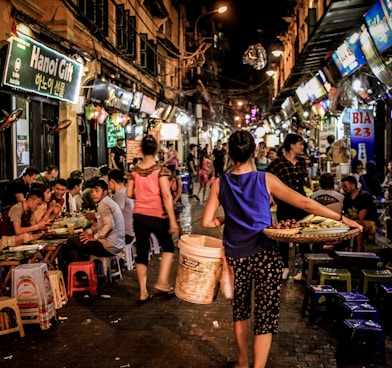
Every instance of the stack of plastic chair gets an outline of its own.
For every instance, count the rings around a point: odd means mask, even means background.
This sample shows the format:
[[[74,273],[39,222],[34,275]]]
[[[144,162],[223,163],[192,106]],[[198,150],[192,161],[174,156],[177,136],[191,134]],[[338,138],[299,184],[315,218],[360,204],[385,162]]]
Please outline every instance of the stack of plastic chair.
[[[31,264],[23,264],[15,268],[12,273],[12,296],[16,298],[19,308],[22,320],[24,324],[36,323],[40,324],[41,329],[48,329],[50,326],[50,320],[57,315],[54,304],[53,292],[51,287],[48,267],[46,263],[33,263]]]

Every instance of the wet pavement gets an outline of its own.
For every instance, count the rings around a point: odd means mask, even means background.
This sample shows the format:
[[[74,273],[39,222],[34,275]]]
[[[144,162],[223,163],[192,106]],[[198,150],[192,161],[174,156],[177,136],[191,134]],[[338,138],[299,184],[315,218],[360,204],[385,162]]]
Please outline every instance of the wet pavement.
[[[109,284],[100,284],[98,296],[89,297],[82,293],[75,294],[63,308],[57,310],[57,320],[52,319],[52,327],[42,331],[37,324],[24,325],[26,335],[23,339],[16,333],[0,336],[0,368],[34,367],[51,368],[101,367],[108,368],[130,367],[151,368],[207,368],[226,367],[228,362],[235,360],[236,354],[230,303],[219,292],[212,304],[197,304],[187,302],[176,297],[156,294],[148,304],[137,305],[138,291],[135,271],[123,270],[123,278]],[[268,368],[300,368],[309,367],[329,368],[342,367],[336,363],[335,355],[339,328],[337,324],[323,319],[316,325],[310,323],[307,317],[300,316],[305,287],[303,283],[293,282],[294,267],[292,267],[291,277],[282,284],[279,332],[273,339]],[[184,230],[216,237],[222,236],[217,230],[200,229],[200,220],[204,206],[194,199],[189,202],[186,194],[183,201],[186,206],[183,215]],[[159,255],[154,255],[149,265],[148,284],[152,294],[159,264]],[[387,361],[392,367],[392,341],[389,334],[386,339]],[[177,269],[178,250],[176,250],[172,273],[172,280],[174,286]],[[345,367],[381,367],[376,365],[356,364]],[[249,356],[251,361],[251,339],[249,345]]]

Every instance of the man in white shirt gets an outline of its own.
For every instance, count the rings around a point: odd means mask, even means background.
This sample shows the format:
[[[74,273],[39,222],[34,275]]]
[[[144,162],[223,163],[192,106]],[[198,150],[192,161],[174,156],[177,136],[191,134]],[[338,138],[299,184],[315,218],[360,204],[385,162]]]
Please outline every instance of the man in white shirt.
[[[76,202],[76,196],[80,194],[81,179],[75,178],[68,178],[67,181],[67,190],[65,196],[65,201],[62,210],[62,212],[66,212],[68,214],[72,214],[78,212],[78,210]]]

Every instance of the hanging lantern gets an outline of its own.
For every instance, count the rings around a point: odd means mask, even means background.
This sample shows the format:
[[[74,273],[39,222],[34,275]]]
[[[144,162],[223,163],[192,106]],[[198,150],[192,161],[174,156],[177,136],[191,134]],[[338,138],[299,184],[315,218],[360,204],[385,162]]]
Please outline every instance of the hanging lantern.
[[[85,114],[86,120],[91,120],[96,112],[96,109],[94,105],[90,104],[85,106]]]
[[[259,42],[258,44],[249,46],[249,47],[245,52],[243,55],[243,64],[247,64],[251,65],[254,69],[259,70],[263,69],[267,64],[267,54],[265,49]]]

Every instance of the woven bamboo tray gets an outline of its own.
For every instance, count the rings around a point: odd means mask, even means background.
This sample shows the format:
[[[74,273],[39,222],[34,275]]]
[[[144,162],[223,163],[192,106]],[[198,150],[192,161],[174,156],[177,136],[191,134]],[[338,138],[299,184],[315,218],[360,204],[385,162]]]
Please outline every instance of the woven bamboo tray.
[[[264,229],[263,231],[266,236],[274,240],[279,241],[285,242],[306,243],[315,243],[324,242],[339,241],[348,240],[357,235],[361,231],[358,229],[352,229],[345,232],[338,233],[322,234],[303,234],[299,233],[295,234],[285,233],[276,229]]]

